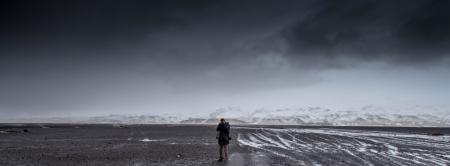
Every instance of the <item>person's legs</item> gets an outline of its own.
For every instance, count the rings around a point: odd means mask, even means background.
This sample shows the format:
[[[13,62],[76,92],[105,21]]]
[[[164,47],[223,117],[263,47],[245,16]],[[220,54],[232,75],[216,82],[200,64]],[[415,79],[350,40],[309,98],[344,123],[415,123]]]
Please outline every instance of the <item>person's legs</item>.
[[[223,145],[224,154],[224,158],[227,159],[228,159],[228,145]]]
[[[220,162],[223,158],[223,150],[224,146],[223,145],[219,145],[219,156],[220,156],[219,160]]]

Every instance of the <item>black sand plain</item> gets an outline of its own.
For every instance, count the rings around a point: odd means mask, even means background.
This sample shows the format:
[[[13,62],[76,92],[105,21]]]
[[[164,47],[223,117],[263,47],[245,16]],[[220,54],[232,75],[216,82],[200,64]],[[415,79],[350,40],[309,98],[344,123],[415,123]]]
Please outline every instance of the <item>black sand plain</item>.
[[[179,125],[175,124],[161,125],[73,124],[0,124],[0,165],[4,166],[15,165],[131,165],[135,166],[144,165],[450,165],[450,145],[449,140],[450,128],[404,128],[382,127],[316,127],[294,126],[232,126],[231,143],[229,147],[229,160],[221,163],[216,162],[218,155],[218,147],[216,139],[215,125]]]

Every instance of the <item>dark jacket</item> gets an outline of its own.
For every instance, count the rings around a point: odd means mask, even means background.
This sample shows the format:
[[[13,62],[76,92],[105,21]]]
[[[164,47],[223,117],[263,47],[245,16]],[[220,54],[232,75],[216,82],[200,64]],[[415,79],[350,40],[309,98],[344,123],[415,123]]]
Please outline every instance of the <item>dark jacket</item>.
[[[224,122],[226,123],[218,123],[220,124],[216,127],[218,128],[215,130],[219,132],[217,137],[218,141],[219,144],[221,145],[225,145],[229,144],[229,140],[231,139],[229,136],[230,130],[230,126],[228,122]]]

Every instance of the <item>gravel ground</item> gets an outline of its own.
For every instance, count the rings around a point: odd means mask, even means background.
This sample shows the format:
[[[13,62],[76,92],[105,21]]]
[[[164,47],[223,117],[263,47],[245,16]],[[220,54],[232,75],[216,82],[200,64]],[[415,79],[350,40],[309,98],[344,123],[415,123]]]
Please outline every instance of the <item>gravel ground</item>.
[[[2,124],[0,128],[0,165],[4,166],[13,165],[231,165],[235,166],[242,165],[350,165],[370,164],[375,165],[389,164],[393,165],[405,163],[415,165],[442,165],[449,164],[450,158],[444,151],[450,149],[447,138],[450,130],[446,128],[356,128],[332,128],[281,126],[232,126],[232,140],[229,147],[230,156],[228,161],[221,163],[216,162],[218,155],[218,147],[216,139],[215,125],[92,125],[34,124]],[[404,144],[397,140],[405,137],[394,137],[393,141],[389,141],[386,133],[390,134],[395,133],[401,135],[405,133],[414,136],[424,136],[433,140],[413,140],[409,136]],[[412,163],[409,158],[405,159],[404,153],[424,158]],[[369,135],[371,133],[384,133],[383,137]],[[426,132],[431,132],[442,136],[428,136]],[[381,156],[371,155],[369,154],[377,152]],[[408,148],[416,150],[407,151]]]

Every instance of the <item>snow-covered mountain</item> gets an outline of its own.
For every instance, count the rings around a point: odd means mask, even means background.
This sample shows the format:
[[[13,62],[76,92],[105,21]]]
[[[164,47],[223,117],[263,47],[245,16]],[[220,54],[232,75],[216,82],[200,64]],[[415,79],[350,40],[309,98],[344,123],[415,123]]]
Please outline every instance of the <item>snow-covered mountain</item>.
[[[403,111],[395,110],[387,111],[377,107],[368,106],[357,110],[334,110],[318,107],[313,107],[290,109],[259,109],[252,112],[246,112],[234,107],[222,108],[210,114],[210,118],[229,118],[241,120],[250,124],[293,125],[325,125],[348,126],[443,126],[447,127],[450,126],[450,111],[425,111],[428,113],[417,113],[417,110],[409,111]]]
[[[60,117],[38,118],[27,118],[5,119],[1,119],[0,122],[5,123],[84,123],[91,124],[89,123],[96,124],[174,124],[178,123],[182,120],[179,117],[167,115],[122,115],[113,114],[105,116],[81,117]]]
[[[252,111],[243,110],[238,107],[232,107],[220,108],[209,114],[203,116],[189,117],[183,117],[175,115],[113,115],[89,117],[80,118],[74,117],[41,118],[13,119],[0,119],[0,123],[101,123],[124,124],[216,124],[220,118],[224,118],[232,124],[253,124],[276,125],[319,125],[342,126],[419,126],[450,127],[450,111],[443,109],[429,109],[425,107],[420,107],[408,108],[409,111],[392,109],[385,109],[378,107],[368,106],[357,109],[349,110],[334,110],[318,107],[275,109],[259,109]]]
[[[180,121],[181,124],[216,124],[220,121],[219,120],[218,118],[188,118],[188,119]],[[227,117],[227,121],[232,124],[247,124],[249,123],[238,119],[228,118]]]
[[[115,123],[134,124],[168,124],[177,123],[181,120],[179,118],[175,116],[163,115],[120,115],[112,114],[114,115],[102,116],[91,117],[83,121],[80,122],[85,123]]]

